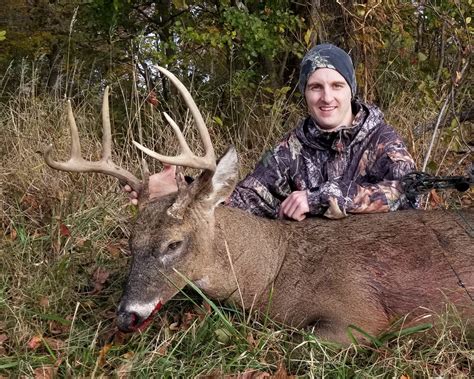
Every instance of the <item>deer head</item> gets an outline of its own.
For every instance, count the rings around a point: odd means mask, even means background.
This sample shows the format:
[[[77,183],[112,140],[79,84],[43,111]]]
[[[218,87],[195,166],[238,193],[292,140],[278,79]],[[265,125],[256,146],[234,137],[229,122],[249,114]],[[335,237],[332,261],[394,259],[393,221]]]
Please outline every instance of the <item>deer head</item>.
[[[237,178],[237,157],[234,149],[230,149],[220,160],[215,171],[205,170],[191,185],[181,184],[177,193],[161,198],[149,201],[139,214],[129,241],[131,250],[133,254],[131,267],[125,290],[119,305],[117,315],[117,324],[122,331],[132,331],[146,326],[155,312],[186,285],[184,277],[193,282],[206,282],[207,273],[215,272],[221,263],[211,253],[213,249],[214,213],[215,207],[229,196],[235,185]]]
[[[53,168],[65,171],[88,172],[98,172],[111,175],[128,184],[139,193],[139,212],[129,240],[132,257],[130,272],[117,313],[117,326],[124,331],[132,331],[146,327],[155,312],[187,284],[185,278],[197,282],[206,280],[206,273],[218,270],[219,262],[209,253],[212,249],[214,217],[214,209],[230,195],[237,181],[238,173],[237,155],[234,148],[230,147],[217,164],[209,134],[201,114],[187,89],[174,75],[164,68],[157,67],[176,86],[192,114],[204,145],[205,153],[202,157],[192,153],[180,129],[167,113],[163,113],[176,134],[181,150],[178,156],[165,156],[157,153],[134,141],[135,145],[145,153],[165,164],[202,169],[202,173],[190,185],[186,182],[181,170],[177,171],[176,178],[178,191],[159,198],[150,198],[147,191],[148,174],[146,168],[143,182],[111,161],[111,142],[110,121],[108,113],[108,87],[105,91],[103,105],[103,150],[102,159],[97,162],[86,161],[81,157],[79,138],[70,103],[68,101],[68,115],[72,138],[71,157],[68,162],[57,162],[50,159],[51,145],[44,153],[45,162]]]

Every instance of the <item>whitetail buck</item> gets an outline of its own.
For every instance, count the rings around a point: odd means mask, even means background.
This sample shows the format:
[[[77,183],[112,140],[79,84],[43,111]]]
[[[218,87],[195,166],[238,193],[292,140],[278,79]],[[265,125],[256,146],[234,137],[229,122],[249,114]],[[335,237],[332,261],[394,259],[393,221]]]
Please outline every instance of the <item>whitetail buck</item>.
[[[351,216],[337,221],[317,218],[312,218],[299,222],[270,220],[257,217],[240,210],[220,205],[232,192],[238,177],[237,155],[233,148],[229,149],[217,164],[205,123],[190,94],[174,75],[163,68],[159,68],[179,89],[193,115],[205,147],[205,157],[198,157],[191,152],[176,124],[165,114],[177,135],[183,153],[176,157],[161,156],[135,143],[143,151],[164,163],[204,169],[192,184],[187,184],[181,174],[177,175],[178,191],[160,198],[150,199],[145,190],[141,191],[140,210],[130,238],[130,248],[133,254],[130,272],[117,313],[117,325],[121,330],[130,331],[142,328],[150,322],[154,313],[185,286],[187,278],[213,299],[230,301],[246,308],[264,312],[277,321],[301,327],[312,326],[318,335],[329,340],[348,342],[347,327],[353,324],[374,335],[386,329],[393,320],[409,314],[411,318],[433,312],[444,312],[447,303],[454,304],[460,315],[471,328],[474,323],[474,254],[472,230],[474,214],[471,210],[453,212],[441,211],[409,211]],[[45,161],[53,168],[69,171],[92,171],[106,173],[127,182],[138,192],[149,185],[110,162],[111,141],[106,90],[103,105],[104,138],[103,155],[101,162],[84,162],[80,156],[79,138],[70,105],[68,110],[72,136],[72,154],[69,162],[55,162],[50,157],[51,146],[45,152]]]

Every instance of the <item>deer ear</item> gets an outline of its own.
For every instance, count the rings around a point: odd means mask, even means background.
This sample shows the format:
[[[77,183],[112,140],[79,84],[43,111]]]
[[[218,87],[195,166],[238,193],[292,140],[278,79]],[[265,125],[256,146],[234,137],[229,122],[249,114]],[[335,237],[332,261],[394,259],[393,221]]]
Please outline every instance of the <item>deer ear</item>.
[[[205,201],[207,205],[213,208],[221,203],[231,194],[234,189],[238,179],[238,157],[235,148],[231,145],[220,159],[217,164],[215,171],[210,179],[210,185],[204,187],[206,188],[197,196],[201,200]]]

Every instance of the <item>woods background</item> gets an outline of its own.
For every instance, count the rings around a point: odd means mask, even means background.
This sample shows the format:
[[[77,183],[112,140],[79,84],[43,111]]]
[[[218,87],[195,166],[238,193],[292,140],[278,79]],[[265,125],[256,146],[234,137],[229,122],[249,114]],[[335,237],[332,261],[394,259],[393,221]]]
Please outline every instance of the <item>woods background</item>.
[[[282,123],[283,130],[293,126],[295,111],[301,110],[301,96],[296,88],[300,60],[307,50],[319,42],[331,42],[350,52],[356,67],[360,98],[377,104],[388,113],[388,118],[410,141],[419,163],[428,146],[418,148],[412,144],[423,133],[432,133],[438,117],[442,128],[449,127],[443,138],[449,139],[458,132],[453,148],[464,150],[471,137],[459,134],[461,123],[473,120],[472,99],[473,82],[470,62],[472,50],[472,1],[303,1],[135,1],[125,0],[19,1],[5,0],[1,7],[0,30],[4,32],[0,46],[0,71],[3,75],[0,99],[4,104],[25,81],[35,96],[42,97],[53,94],[58,98],[69,97],[77,103],[90,96],[100,94],[106,84],[121,86],[115,92],[116,97],[137,99],[138,111],[144,110],[143,103],[146,99],[158,110],[178,110],[173,91],[153,67],[157,64],[167,67],[191,87],[202,110],[212,116],[211,128],[225,128],[229,138],[237,137],[245,147],[262,151],[261,137]],[[116,134],[122,134],[139,121],[124,117],[126,102],[114,105]],[[429,160],[433,171],[441,164],[438,156]]]

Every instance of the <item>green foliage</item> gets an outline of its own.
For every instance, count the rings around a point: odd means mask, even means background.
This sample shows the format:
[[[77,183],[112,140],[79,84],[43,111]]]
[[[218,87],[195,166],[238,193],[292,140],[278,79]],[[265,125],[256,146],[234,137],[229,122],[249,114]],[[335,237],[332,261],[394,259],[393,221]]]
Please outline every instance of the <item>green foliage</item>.
[[[223,12],[224,26],[227,35],[230,36],[234,44],[243,54],[249,64],[253,64],[260,55],[270,59],[274,59],[278,53],[286,52],[301,53],[301,50],[294,49],[292,42],[288,37],[297,30],[302,27],[301,19],[288,11],[274,10],[266,8],[257,14],[249,14],[231,6]]]

